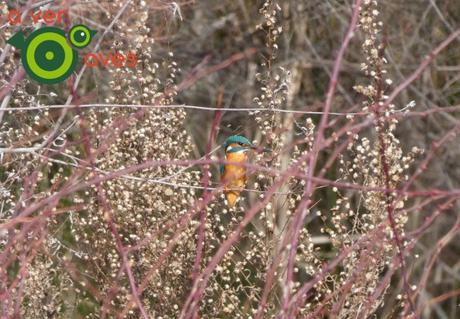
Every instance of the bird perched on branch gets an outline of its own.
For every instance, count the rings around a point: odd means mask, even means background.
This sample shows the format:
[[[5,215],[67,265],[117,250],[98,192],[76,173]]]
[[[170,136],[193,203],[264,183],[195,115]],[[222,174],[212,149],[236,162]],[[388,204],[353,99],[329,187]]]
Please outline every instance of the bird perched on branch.
[[[230,208],[234,206],[241,192],[245,187],[247,178],[246,173],[246,167],[242,165],[226,164],[222,164],[220,169],[221,175],[221,180],[223,184],[228,205]],[[223,145],[225,153],[225,159],[228,161],[245,164],[248,160],[248,151],[256,148],[246,137],[238,135],[234,135],[227,138]]]

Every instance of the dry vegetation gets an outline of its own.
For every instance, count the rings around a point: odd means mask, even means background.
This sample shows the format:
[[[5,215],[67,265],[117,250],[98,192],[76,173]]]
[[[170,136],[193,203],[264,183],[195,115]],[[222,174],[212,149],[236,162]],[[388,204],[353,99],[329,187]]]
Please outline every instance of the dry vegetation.
[[[459,100],[459,1],[374,1],[249,0],[199,1],[69,1],[0,1],[0,76],[0,318],[455,318],[459,318],[460,272],[458,235],[460,231]],[[58,9],[69,8],[70,17],[65,26],[83,23],[99,31],[97,38],[86,51],[135,52],[139,62],[137,68],[82,68],[81,62],[69,80],[57,85],[38,85],[23,73],[18,52],[5,44],[15,31],[5,19],[8,8]],[[232,134],[242,134],[272,152],[254,153],[247,165],[249,181],[236,207],[226,207],[217,169],[224,159],[221,143]]]

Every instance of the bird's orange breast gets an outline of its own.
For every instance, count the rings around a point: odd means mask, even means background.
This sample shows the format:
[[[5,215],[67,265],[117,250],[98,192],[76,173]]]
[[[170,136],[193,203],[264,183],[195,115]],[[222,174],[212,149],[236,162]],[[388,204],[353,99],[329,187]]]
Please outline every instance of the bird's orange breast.
[[[242,179],[246,180],[246,167],[238,165],[226,164],[225,167],[224,173],[222,177],[222,180],[230,184],[235,180]],[[226,159],[228,161],[234,162],[243,163],[247,161],[247,157],[245,153],[231,153],[227,154]]]
[[[246,167],[238,165],[226,164],[224,169],[224,173],[222,176],[222,181],[225,185],[225,191],[227,200],[230,207],[234,206],[238,197],[240,193],[244,188],[246,183]],[[247,157],[245,153],[228,153],[226,159],[228,161],[243,163],[247,161]]]

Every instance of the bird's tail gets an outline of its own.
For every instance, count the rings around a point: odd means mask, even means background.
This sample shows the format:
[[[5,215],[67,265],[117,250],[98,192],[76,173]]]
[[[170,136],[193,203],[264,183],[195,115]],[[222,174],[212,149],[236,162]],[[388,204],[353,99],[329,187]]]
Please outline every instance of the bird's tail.
[[[238,191],[230,191],[226,192],[226,195],[228,206],[229,207],[231,208],[234,207],[239,196],[240,192]]]

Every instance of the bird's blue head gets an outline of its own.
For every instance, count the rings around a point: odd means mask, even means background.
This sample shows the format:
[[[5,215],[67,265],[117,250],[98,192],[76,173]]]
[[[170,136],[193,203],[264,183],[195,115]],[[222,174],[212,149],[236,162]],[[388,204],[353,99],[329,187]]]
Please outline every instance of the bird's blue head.
[[[244,151],[254,147],[254,146],[246,137],[239,135],[234,135],[229,137],[225,140],[225,141],[223,146],[226,153],[231,153]]]

